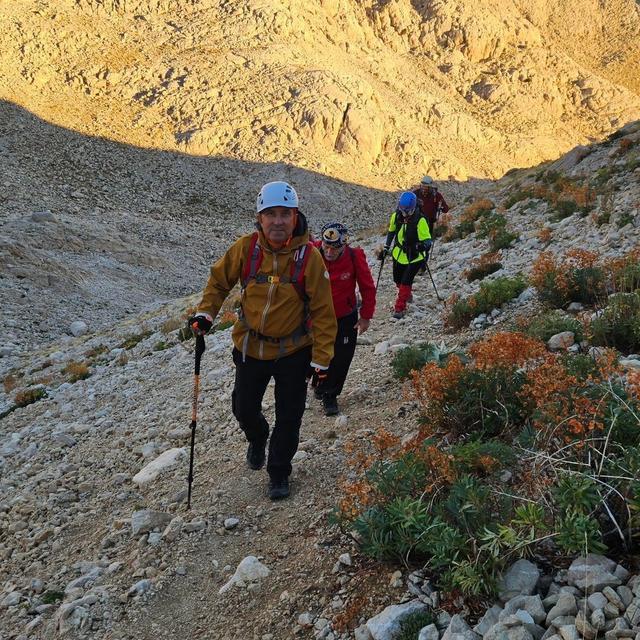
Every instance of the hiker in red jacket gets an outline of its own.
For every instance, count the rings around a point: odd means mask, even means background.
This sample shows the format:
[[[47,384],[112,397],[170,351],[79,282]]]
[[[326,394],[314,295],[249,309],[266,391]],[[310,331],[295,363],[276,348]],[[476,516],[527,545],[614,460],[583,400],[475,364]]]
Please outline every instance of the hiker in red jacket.
[[[413,191],[417,198],[417,212],[423,216],[427,221],[431,237],[434,237],[433,232],[436,221],[441,213],[448,213],[449,207],[442,195],[438,190],[433,180],[430,176],[423,176],[419,187]]]
[[[339,414],[337,396],[341,393],[355,350],[358,333],[364,333],[368,328],[375,309],[375,285],[363,249],[348,246],[348,228],[337,222],[332,222],[324,225],[321,231],[321,240],[314,242],[323,256],[326,268],[330,276],[333,303],[338,327],[334,348],[334,355],[325,378],[318,381],[315,391],[316,398],[321,399],[327,416]],[[362,301],[359,318],[356,292],[356,284],[359,290]]]

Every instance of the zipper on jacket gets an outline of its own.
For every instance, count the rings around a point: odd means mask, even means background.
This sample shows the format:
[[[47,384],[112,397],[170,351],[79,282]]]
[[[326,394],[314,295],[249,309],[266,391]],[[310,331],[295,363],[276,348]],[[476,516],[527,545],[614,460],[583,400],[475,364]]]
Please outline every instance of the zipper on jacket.
[[[263,310],[261,323],[260,326],[260,333],[265,333],[265,327],[267,315],[271,304],[272,295],[274,290],[277,285],[276,283],[271,283],[269,289],[267,298],[267,302]],[[273,260],[273,274],[277,276],[278,274],[277,254],[272,252]],[[264,343],[261,339],[259,349],[259,357],[262,359],[264,355],[263,351]]]

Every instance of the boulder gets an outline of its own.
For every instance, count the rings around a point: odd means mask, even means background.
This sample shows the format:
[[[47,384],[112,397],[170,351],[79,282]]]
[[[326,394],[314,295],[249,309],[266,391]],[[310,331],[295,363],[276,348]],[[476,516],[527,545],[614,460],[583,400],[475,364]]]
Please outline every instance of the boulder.
[[[592,593],[597,591],[601,591],[607,586],[611,586],[616,587],[621,585],[621,580],[612,573],[615,571],[616,566],[615,562],[603,556],[596,554],[590,554],[585,557],[581,557],[574,560],[567,572],[567,578],[568,584],[574,586],[587,593]]]
[[[518,595],[529,595],[533,593],[540,576],[540,571],[536,565],[526,559],[521,559],[516,562],[505,572],[499,585],[500,593],[500,599],[504,602]]]
[[[439,640],[439,633],[437,628],[435,624],[430,624],[430,625],[423,627],[420,631],[418,636],[418,640]]]
[[[561,593],[557,602],[552,608],[546,616],[546,623],[548,627],[555,619],[566,616],[574,616],[577,612],[577,605],[575,596],[569,593]]]
[[[167,470],[177,465],[179,461],[186,457],[186,448],[172,448],[164,452],[159,456],[140,470],[132,479],[134,483],[141,487],[149,484],[155,480],[156,478]]]
[[[84,335],[88,332],[88,326],[85,322],[80,320],[75,320],[77,321],[72,322],[69,329],[71,334],[76,337]]]
[[[575,340],[575,334],[570,331],[566,331],[553,335],[547,342],[547,347],[552,351],[557,351],[566,350],[574,344]]]
[[[490,628],[488,632],[483,636],[483,640],[533,640],[532,634],[523,626],[516,626],[508,627],[501,623],[498,623]]]
[[[477,634],[484,636],[490,628],[499,622],[499,616],[503,609],[497,605],[494,605],[488,610],[486,612],[473,629]]]
[[[539,595],[533,596],[526,596],[522,595],[511,599],[505,605],[504,610],[500,613],[499,621],[503,622],[507,617],[515,614],[521,610],[527,613],[531,616],[533,622],[539,624],[543,622],[547,616],[541,599]]]
[[[430,609],[418,599],[402,604],[388,606],[380,613],[368,620],[366,625],[374,640],[394,640],[395,636],[401,631],[401,623],[409,616],[418,613],[426,613]]]
[[[138,510],[132,514],[131,521],[131,526],[133,535],[149,532],[156,528],[164,529],[171,521],[172,517],[170,513],[148,510]]]
[[[234,574],[228,582],[220,588],[219,593],[224,593],[235,586],[243,587],[252,582],[257,582],[270,575],[270,570],[255,557],[250,555],[244,558],[238,566]]]
[[[480,640],[481,636],[474,632],[461,615],[456,614],[452,618],[448,627],[442,636],[441,640]]]

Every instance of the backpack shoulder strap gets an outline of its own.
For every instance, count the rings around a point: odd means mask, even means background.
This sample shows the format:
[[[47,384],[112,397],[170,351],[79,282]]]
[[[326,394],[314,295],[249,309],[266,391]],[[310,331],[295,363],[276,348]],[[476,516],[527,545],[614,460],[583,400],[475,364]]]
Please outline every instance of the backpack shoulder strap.
[[[251,238],[242,274],[242,288],[245,289],[250,280],[255,278],[261,264],[263,256],[262,249],[258,242],[258,233],[254,232]]]
[[[291,265],[290,282],[296,290],[300,298],[305,302],[308,298],[304,286],[304,276],[307,264],[313,248],[312,243],[308,243],[301,246],[294,252],[293,260]]]

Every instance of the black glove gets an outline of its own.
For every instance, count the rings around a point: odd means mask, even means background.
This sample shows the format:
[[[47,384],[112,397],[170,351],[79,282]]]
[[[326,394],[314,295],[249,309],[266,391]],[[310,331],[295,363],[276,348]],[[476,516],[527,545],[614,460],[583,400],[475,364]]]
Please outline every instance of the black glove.
[[[311,380],[312,387],[317,387],[326,380],[328,373],[326,369],[324,370],[310,365],[307,374],[306,379],[307,383]]]
[[[187,323],[189,327],[195,335],[204,335],[208,333],[212,327],[213,323],[213,318],[208,313],[200,312],[188,319]]]

